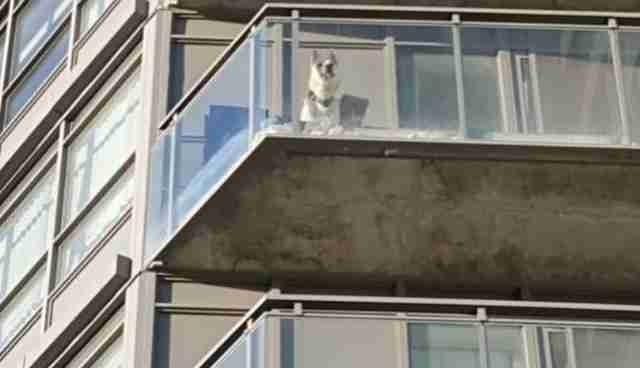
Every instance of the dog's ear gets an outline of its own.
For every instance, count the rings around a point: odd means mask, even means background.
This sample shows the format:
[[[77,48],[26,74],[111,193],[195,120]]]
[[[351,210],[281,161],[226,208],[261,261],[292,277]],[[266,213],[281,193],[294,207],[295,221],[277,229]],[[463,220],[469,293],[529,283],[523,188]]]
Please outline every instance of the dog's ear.
[[[338,60],[336,55],[334,51],[331,51],[329,57],[333,64],[337,66],[338,64]]]
[[[311,62],[312,64],[316,64],[317,63],[319,58],[319,54],[318,54],[317,50],[313,50],[311,57]]]

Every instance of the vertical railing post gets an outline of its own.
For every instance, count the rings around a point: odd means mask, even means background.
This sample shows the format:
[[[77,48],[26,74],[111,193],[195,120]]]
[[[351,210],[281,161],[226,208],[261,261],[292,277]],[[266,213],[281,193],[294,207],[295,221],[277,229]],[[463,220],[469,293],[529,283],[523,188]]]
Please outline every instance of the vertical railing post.
[[[477,315],[479,334],[479,345],[480,367],[483,368],[489,368],[490,364],[489,362],[488,345],[488,341],[485,323],[487,320],[486,308],[477,308]]]
[[[621,129],[621,144],[626,145],[631,144],[631,136],[629,120],[628,105],[626,99],[626,95],[623,78],[621,53],[619,42],[617,20],[614,18],[610,18],[608,22],[609,31],[608,29],[610,48],[612,58],[615,82],[618,99],[618,106],[620,111]]]
[[[294,127],[298,127],[299,123],[298,114],[296,113],[297,87],[297,68],[298,62],[297,57],[299,46],[299,22],[300,14],[298,10],[293,10],[291,14],[291,89],[291,120]]]
[[[459,124],[458,137],[462,139],[466,138],[466,130],[467,124],[465,102],[462,52],[461,35],[461,19],[459,14],[453,14],[451,19],[452,27],[452,36],[454,56],[454,61],[456,81],[457,97],[459,120]]]
[[[169,162],[168,185],[167,214],[167,237],[169,237],[173,230],[175,220],[174,216],[175,208],[176,181],[176,170],[178,143],[179,125],[178,118],[179,114],[174,114],[173,119],[172,128],[173,132],[169,131],[168,134],[170,135],[169,146],[170,153]]]

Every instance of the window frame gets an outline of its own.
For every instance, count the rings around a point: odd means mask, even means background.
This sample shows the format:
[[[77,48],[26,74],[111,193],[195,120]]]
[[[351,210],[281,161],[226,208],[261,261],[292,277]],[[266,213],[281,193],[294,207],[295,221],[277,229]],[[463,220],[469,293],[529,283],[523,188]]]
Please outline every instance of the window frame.
[[[15,71],[15,76],[10,77],[11,71],[11,65],[6,66],[9,73],[7,76],[8,80],[6,87],[3,91],[3,94],[7,93],[7,90],[10,90],[19,80],[24,79],[24,75],[28,72],[29,69],[33,69],[34,65],[40,60],[42,56],[55,40],[55,39],[66,25],[70,23],[73,11],[73,0],[71,0],[71,7],[68,14],[67,14],[61,19],[59,23],[46,38],[43,42],[33,53],[27,60],[22,67]],[[51,1],[49,0],[24,0],[14,8],[11,15],[13,20],[17,20],[20,11],[24,8],[32,1]],[[14,49],[15,43],[15,29],[11,29],[11,50],[9,57],[11,59],[17,50]],[[12,60],[9,60],[10,65]]]
[[[2,93],[3,97],[2,102],[3,103],[1,121],[0,125],[3,129],[8,131],[18,124],[22,117],[35,103],[45,90],[47,90],[51,83],[62,71],[68,60],[68,52],[58,63],[52,70],[50,74],[43,80],[20,108],[16,112],[12,118],[8,118],[8,104],[12,95],[25,83],[28,78],[44,60],[44,56],[53,48],[58,37],[64,37],[63,34],[69,24],[69,20],[67,19],[45,44],[43,49],[39,51],[38,57],[33,60],[22,70],[20,75],[6,85]],[[69,34],[69,40],[71,40],[71,34]],[[66,31],[71,32],[68,28]]]

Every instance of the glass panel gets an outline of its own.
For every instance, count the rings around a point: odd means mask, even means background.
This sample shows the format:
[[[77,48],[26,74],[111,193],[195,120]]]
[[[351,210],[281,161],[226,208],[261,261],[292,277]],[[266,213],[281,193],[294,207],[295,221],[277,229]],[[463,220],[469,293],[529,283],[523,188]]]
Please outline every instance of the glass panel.
[[[626,102],[629,118],[631,142],[635,145],[640,145],[640,105],[636,102],[640,100],[640,32],[620,32],[619,35],[621,52],[621,56],[623,68],[623,81],[626,94]]]
[[[15,34],[10,72],[11,78],[15,77],[17,72],[21,70],[34,55],[45,43],[49,37],[64,20],[69,13],[71,8],[72,0],[30,0],[20,11],[16,19]]]
[[[242,340],[236,343],[227,353],[215,366],[218,368],[247,368],[247,346],[246,339],[242,339]]]
[[[135,72],[111,97],[68,148],[68,159],[66,167],[65,194],[63,223],[67,224],[91,199],[107,182],[113,175],[125,162],[133,152],[135,143],[135,126],[138,116],[140,104],[139,73]]]
[[[410,323],[408,327],[410,368],[451,368],[455,367],[480,368],[480,360],[478,330],[478,326],[464,325],[428,324],[420,323]]]
[[[104,237],[118,221],[124,213],[130,206],[133,193],[133,169],[129,169],[110,190],[82,221],[66,240],[61,245],[58,254],[58,262],[56,282],[61,282],[80,262],[93,247],[104,238]]]
[[[640,360],[640,331],[636,330],[616,330],[598,329],[576,328],[573,331],[577,367],[582,368],[600,368],[604,367],[627,368],[633,368],[637,367]]]
[[[170,111],[181,98],[192,88],[195,83],[211,65],[226,47],[224,44],[213,45],[209,44],[191,43],[186,43],[181,40],[180,42],[173,42],[171,46],[170,56],[169,86],[167,111]]]
[[[10,290],[16,286],[33,267],[40,258],[46,253],[47,245],[51,238],[52,229],[55,214],[54,205],[55,187],[54,172],[51,168],[49,171],[23,200],[17,208],[0,227],[0,244],[3,256],[0,260],[0,271],[2,275],[2,284],[0,288],[0,298],[5,296]]]
[[[444,135],[456,135],[459,123],[453,52],[449,42],[440,46],[399,46],[397,50],[397,60],[396,69],[398,84],[398,99],[400,119],[400,126],[406,128],[420,129],[427,138],[429,130],[439,131]]]
[[[68,27],[59,36],[38,62],[29,72],[10,95],[8,103],[5,122],[10,122],[29,100],[37,90],[66,56],[67,54],[69,39]]]
[[[247,93],[250,86],[249,80],[250,48],[246,43],[226,64],[181,114],[174,128],[170,129],[154,148],[151,159],[151,180],[149,204],[150,208],[147,228],[154,227],[153,232],[147,233],[147,255],[151,254],[180,223],[183,218],[208,191],[223,178],[228,171],[249,149],[249,101]]]
[[[467,126],[467,135],[476,138],[537,140],[536,135],[542,140],[549,142],[604,144],[620,143],[621,123],[607,31],[582,31],[464,27],[462,33],[462,44]]]
[[[387,320],[330,318],[305,318],[295,321],[294,328],[294,367],[317,368],[333,367],[337,368],[360,367],[382,367],[387,368],[396,366],[398,353],[396,341],[396,325]]]
[[[523,340],[522,327],[487,326],[486,330],[487,334],[487,339],[489,363],[490,368],[526,368]]]
[[[45,288],[45,277],[44,267],[42,267],[21,290],[7,306],[0,313],[0,350],[3,350],[15,335],[27,324],[34,314],[41,306],[44,298]]]
[[[84,34],[94,24],[113,2],[115,0],[86,0],[81,4],[80,9],[80,34]]]
[[[265,348],[266,320],[262,319],[258,321],[257,325],[254,329],[249,336],[251,344],[250,343],[251,348],[250,359],[251,357],[250,366],[252,368],[265,368],[266,364],[265,365],[266,346]]]

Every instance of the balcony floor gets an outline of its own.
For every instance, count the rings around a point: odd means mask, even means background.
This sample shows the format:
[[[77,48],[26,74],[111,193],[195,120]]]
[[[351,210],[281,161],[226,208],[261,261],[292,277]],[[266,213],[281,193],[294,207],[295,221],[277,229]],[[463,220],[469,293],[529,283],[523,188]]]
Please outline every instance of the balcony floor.
[[[640,280],[640,185],[639,152],[630,150],[425,143],[400,143],[268,137],[167,246],[161,256],[167,269],[211,272],[220,275],[255,275],[255,281],[276,277],[333,289],[359,278],[381,283],[403,280],[408,286],[407,295],[429,296],[440,293],[482,294],[489,289],[495,295],[549,300],[640,301],[637,284]]]

